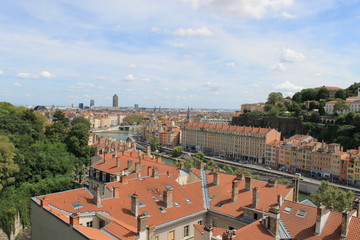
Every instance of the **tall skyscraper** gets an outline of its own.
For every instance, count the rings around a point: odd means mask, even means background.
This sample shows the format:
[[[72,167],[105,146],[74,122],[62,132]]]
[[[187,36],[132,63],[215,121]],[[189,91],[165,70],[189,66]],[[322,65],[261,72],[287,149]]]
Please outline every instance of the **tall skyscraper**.
[[[79,103],[79,108],[81,109],[85,108],[84,107],[83,103]]]
[[[95,105],[95,100],[90,100],[90,108]]]
[[[118,96],[115,94],[113,97],[113,107],[118,107]]]

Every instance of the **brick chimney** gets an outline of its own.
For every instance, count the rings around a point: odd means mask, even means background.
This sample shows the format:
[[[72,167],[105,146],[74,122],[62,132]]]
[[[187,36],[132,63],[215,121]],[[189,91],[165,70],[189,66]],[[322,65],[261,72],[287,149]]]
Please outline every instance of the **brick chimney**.
[[[293,178],[293,183],[292,183],[294,188],[293,199],[294,202],[298,202],[299,193],[300,183],[300,179],[298,176]]]
[[[147,168],[147,176],[152,176],[153,167],[149,166]]]
[[[140,162],[136,162],[135,165],[135,172],[138,173],[141,171],[141,163]]]
[[[70,222],[70,226],[78,226],[80,225],[79,220],[79,215],[76,213],[74,213],[70,215],[69,218]]]
[[[199,161],[197,165],[197,168],[201,170],[204,169],[204,163],[201,161]]]
[[[257,207],[258,209],[260,198],[259,188],[258,187],[254,187],[253,190],[252,205],[252,207],[256,209]]]
[[[155,236],[156,236],[155,232],[156,228],[155,230],[155,225],[151,225],[147,227],[147,230],[148,238],[146,239],[151,240],[155,240]]]
[[[239,180],[243,180],[244,179],[245,175],[241,173],[242,174],[238,173],[236,178]]]
[[[247,191],[251,191],[252,187],[252,178],[250,176],[246,176],[245,179],[245,190]]]
[[[149,146],[147,146],[147,154],[150,158],[151,154],[151,147]]]
[[[48,205],[48,199],[45,197],[42,198],[38,200],[40,200],[40,205],[43,209],[43,207],[47,207]]]
[[[121,178],[121,183],[124,184],[128,184],[128,176],[126,175],[122,175]]]
[[[320,235],[330,214],[330,210],[327,214],[325,214],[326,208],[324,205],[322,205],[317,208],[317,213],[315,229],[315,235]]]
[[[142,232],[145,231],[148,226],[148,217],[146,215],[142,214],[140,214],[137,218],[137,228],[138,232]]]
[[[279,231],[280,217],[280,210],[275,208],[270,208],[269,212],[270,214],[270,216],[268,218],[268,229],[278,240],[279,235]]]
[[[116,167],[120,167],[120,160],[118,156],[116,156]]]
[[[212,240],[212,238],[213,228],[210,226],[209,225],[205,225],[204,228],[204,233],[203,237],[204,235],[204,240]]]
[[[231,201],[233,202],[237,201],[238,197],[239,189],[238,190],[239,184],[239,180],[235,179],[232,182],[232,190]]]
[[[349,228],[351,217],[350,211],[346,210],[342,212],[342,216],[341,231],[341,237],[343,238],[347,237],[347,236],[349,229]]]
[[[118,198],[119,196],[119,187],[117,186],[113,186],[112,188],[113,198]]]
[[[128,170],[131,170],[132,168],[133,161],[132,160],[128,160],[127,162],[127,166]]]
[[[153,170],[153,175],[152,173],[153,176],[152,177],[156,179],[160,178],[159,177],[158,170],[158,168],[154,167]]]
[[[98,207],[102,206],[101,203],[100,189],[99,187],[95,187],[95,194],[94,199],[95,203]]]
[[[268,179],[268,183],[267,186],[270,187],[276,187],[277,185],[277,180],[273,178],[269,178],[271,179]]]
[[[165,190],[163,193],[163,203],[166,208],[171,208],[172,206],[172,190]]]
[[[283,203],[283,201],[282,194],[278,194],[277,197],[278,208],[282,208],[281,207]]]
[[[136,218],[139,214],[138,215],[139,210],[138,212],[139,206],[139,198],[137,194],[135,193],[131,195],[131,211],[134,215]]]
[[[217,186],[220,184],[220,177],[217,171],[213,174],[213,183],[216,187]]]

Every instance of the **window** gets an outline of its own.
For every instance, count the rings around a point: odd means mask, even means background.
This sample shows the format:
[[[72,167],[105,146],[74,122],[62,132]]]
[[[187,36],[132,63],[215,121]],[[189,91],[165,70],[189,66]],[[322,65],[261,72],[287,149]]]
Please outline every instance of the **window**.
[[[214,218],[212,221],[212,227],[217,227],[217,222]]]
[[[235,228],[231,226],[228,226],[228,230],[234,230]]]
[[[166,211],[164,208],[160,207],[159,206],[159,210],[163,213],[167,212]]]
[[[283,212],[288,213],[290,213],[292,208],[292,207],[287,206],[286,208],[285,206],[285,210],[284,208]]]
[[[176,202],[173,202],[173,204],[177,207],[178,207],[180,206],[181,205]]]
[[[99,228],[103,228],[105,225],[105,221],[104,220],[100,220],[99,224]]]
[[[93,222],[91,221],[87,222],[86,221],[86,226],[89,227],[93,227]]]
[[[254,213],[253,218],[255,220],[259,219],[258,218],[258,214],[256,213]]]
[[[76,203],[72,203],[73,208],[76,209],[82,208],[84,206],[79,202],[74,202]]]
[[[306,211],[304,210],[298,210],[296,216],[301,217],[305,217],[306,213]]]
[[[188,237],[189,235],[189,225],[185,225],[187,226],[184,226],[184,237]]]
[[[197,225],[198,223],[198,225],[202,225],[202,220],[199,220],[201,221],[198,221]]]
[[[139,201],[139,207],[143,207],[146,206],[142,201]]]
[[[188,203],[192,203],[192,201],[190,199],[186,198],[185,197],[185,201]]]

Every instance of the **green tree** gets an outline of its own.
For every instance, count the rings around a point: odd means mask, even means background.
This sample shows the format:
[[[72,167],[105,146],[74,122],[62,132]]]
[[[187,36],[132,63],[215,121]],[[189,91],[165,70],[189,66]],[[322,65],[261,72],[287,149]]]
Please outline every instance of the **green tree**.
[[[328,99],[329,97],[329,90],[325,88],[320,88],[317,92],[317,99],[315,100],[319,100],[318,101],[322,99]]]
[[[205,168],[210,169],[216,168],[217,166],[216,162],[215,161],[211,159],[212,160],[210,160],[206,163]]]
[[[142,116],[138,115],[130,115],[128,116],[123,119],[123,123],[127,124],[128,125],[132,125],[134,124],[139,125],[141,122],[143,118]]]
[[[292,100],[298,103],[301,103],[302,101],[302,93],[300,92],[298,92],[294,94],[292,98]]]
[[[317,192],[310,195],[310,199],[315,205],[319,206],[322,204],[326,206],[327,208],[334,207],[335,210],[340,212],[345,210],[346,209],[350,209],[352,208],[352,204],[354,197],[354,193],[351,191],[345,191],[338,188],[330,185],[327,181],[322,181],[318,191]]]
[[[281,92],[273,92],[269,94],[267,99],[267,103],[270,104],[274,105],[277,102],[283,100],[283,96]]]
[[[346,99],[346,91],[342,89],[338,90],[335,94],[335,98],[338,98],[344,100]]]
[[[301,92],[302,99],[301,101],[303,102],[311,100],[317,100],[317,96],[318,90],[314,89],[310,89],[312,88],[308,89],[303,89]]]
[[[154,151],[157,149],[160,144],[159,140],[157,139],[159,138],[153,137],[152,137],[149,142],[150,147],[151,145],[151,150]]]
[[[348,105],[344,102],[338,102],[334,104],[334,110],[333,108],[334,113],[341,113],[345,111],[349,110],[349,105]]]
[[[15,182],[15,179],[14,174],[18,172],[19,172],[19,168],[17,164],[14,163],[13,159],[15,155],[15,152],[14,154],[15,149],[14,145],[10,142],[9,138],[5,136],[0,136],[0,191],[7,185],[8,185]]]
[[[181,156],[182,152],[182,150],[183,150],[181,146],[177,146],[173,148],[173,154],[172,152],[173,157],[177,157]]]
[[[357,96],[358,94],[358,90],[360,86],[360,83],[354,83],[345,90],[346,91],[346,95],[347,97],[352,96]]]
[[[73,126],[77,124],[82,123],[86,126],[87,126],[88,130],[90,130],[91,126],[90,121],[87,119],[83,117],[78,117],[74,118],[71,122],[72,127]]]

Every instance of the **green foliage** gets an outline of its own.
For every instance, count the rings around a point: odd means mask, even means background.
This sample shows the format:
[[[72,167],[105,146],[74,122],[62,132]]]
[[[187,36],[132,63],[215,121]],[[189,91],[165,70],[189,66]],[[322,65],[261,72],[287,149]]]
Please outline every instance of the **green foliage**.
[[[340,212],[345,210],[346,209],[351,209],[352,207],[352,202],[354,198],[354,193],[351,191],[345,191],[338,188],[330,185],[327,181],[322,181],[319,189],[317,192],[310,195],[310,200],[319,207],[322,204],[329,208],[333,206],[335,210]]]
[[[155,151],[158,147],[160,144],[159,140],[157,139],[159,138],[153,137],[152,137],[149,142],[149,144],[151,148],[152,151]]]
[[[139,125],[143,118],[142,116],[138,115],[130,115],[126,117],[123,120],[124,123],[129,125],[133,125],[134,124]]]
[[[15,155],[14,150],[15,152],[15,148],[14,146],[10,141],[8,137],[4,136],[0,136],[0,191],[7,185],[8,185],[15,182],[15,179],[14,174],[18,172],[19,172],[19,167],[18,165],[14,163],[13,159]]]
[[[211,159],[210,161],[209,159],[205,166],[206,169],[212,169],[217,167],[217,165],[215,161]]]
[[[334,113],[340,113],[344,111],[349,110],[349,107],[345,102],[341,101],[342,102],[338,102],[334,104],[334,110],[333,108]]]
[[[360,81],[359,83],[355,83],[348,87],[345,91],[346,91],[346,95],[347,97],[352,96],[357,96],[359,87],[360,87]]]
[[[317,93],[316,101],[317,100],[319,101],[321,99],[328,99],[329,97],[329,93],[328,89],[324,88],[320,88]]]
[[[183,150],[181,146],[177,146],[173,148],[173,154],[172,152],[173,157],[177,157],[181,156],[182,152],[182,150]]]
[[[272,92],[268,95],[267,102],[267,103],[273,105],[277,102],[283,100],[283,96],[281,92]]]
[[[335,98],[338,98],[344,100],[346,99],[346,91],[342,89],[340,90],[338,90],[335,94]]]
[[[289,184],[289,180],[285,178],[281,178],[283,179],[279,179],[278,182],[279,184],[288,185]]]

